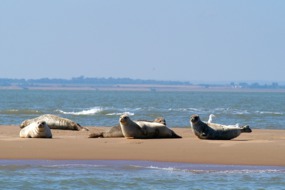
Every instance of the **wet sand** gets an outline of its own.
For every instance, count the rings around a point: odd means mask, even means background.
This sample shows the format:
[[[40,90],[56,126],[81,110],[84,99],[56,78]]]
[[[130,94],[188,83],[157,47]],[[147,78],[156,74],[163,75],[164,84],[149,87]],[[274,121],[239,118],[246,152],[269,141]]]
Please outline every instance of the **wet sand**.
[[[17,126],[8,126],[0,125],[0,159],[15,159],[20,160],[24,159],[57,160],[138,160],[176,162],[206,164],[246,165],[252,165],[285,166],[285,130],[269,130],[253,129],[253,133],[244,133],[235,139],[227,141],[221,140],[201,140],[194,136],[190,128],[171,128],[178,134],[184,138],[178,139],[136,139],[114,138],[88,138],[89,134],[96,131],[104,131],[108,129],[107,127],[88,127],[91,131],[76,131],[52,130],[53,135],[53,139],[28,139],[19,137],[20,128]]]

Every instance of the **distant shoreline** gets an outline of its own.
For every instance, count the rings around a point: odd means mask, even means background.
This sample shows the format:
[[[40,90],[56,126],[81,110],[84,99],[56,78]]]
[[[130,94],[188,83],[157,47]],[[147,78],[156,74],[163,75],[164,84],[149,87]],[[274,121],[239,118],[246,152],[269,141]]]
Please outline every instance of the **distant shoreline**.
[[[126,78],[111,78],[113,77],[105,78],[90,78],[82,76],[80,77],[76,77],[69,79],[42,78],[40,79],[18,79],[0,78],[0,89],[31,90],[86,90],[109,91],[201,91],[244,92],[285,92],[285,87],[284,83],[279,84],[278,82],[260,83],[255,82],[251,83],[245,82],[235,82],[221,83],[214,84],[213,82],[209,83],[193,83],[189,81],[180,81],[158,80],[149,80]]]
[[[116,85],[91,85],[93,86],[87,85],[45,85],[29,86],[23,87],[15,85],[9,86],[0,86],[0,90],[73,90],[108,91],[135,91],[168,92],[204,92],[285,92],[285,89],[265,89],[259,88],[261,89],[249,88],[236,88],[224,86],[220,86],[214,87],[216,86],[207,87],[196,85],[161,85],[139,84],[118,84]]]

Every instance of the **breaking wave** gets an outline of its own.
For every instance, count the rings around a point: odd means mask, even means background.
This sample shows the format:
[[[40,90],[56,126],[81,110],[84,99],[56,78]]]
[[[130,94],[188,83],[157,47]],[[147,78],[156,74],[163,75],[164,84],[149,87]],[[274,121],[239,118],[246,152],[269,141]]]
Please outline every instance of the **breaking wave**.
[[[68,115],[94,115],[103,111],[104,109],[101,107],[93,107],[95,108],[86,109],[78,111],[70,111],[56,110],[60,113]]]
[[[90,108],[77,111],[69,111],[57,110],[57,112],[62,114],[69,115],[75,115],[80,116],[87,115],[94,115],[98,114],[110,116],[115,116],[125,114],[127,114],[131,116],[136,114],[131,110],[138,110],[136,109],[131,109],[125,108],[119,109],[107,107],[92,107],[94,108]],[[129,110],[131,111],[126,111]]]

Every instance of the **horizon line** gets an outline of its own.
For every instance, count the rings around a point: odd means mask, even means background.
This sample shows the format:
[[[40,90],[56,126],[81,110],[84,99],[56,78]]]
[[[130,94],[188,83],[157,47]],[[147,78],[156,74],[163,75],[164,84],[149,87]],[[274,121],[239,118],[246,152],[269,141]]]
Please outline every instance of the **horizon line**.
[[[88,79],[112,79],[117,80],[121,79],[138,80],[144,81],[171,82],[185,82],[195,84],[221,84],[240,83],[259,83],[266,84],[271,83],[269,84],[276,83],[284,83],[285,85],[285,79],[284,81],[272,80],[232,80],[231,81],[227,80],[207,81],[209,80],[178,80],[168,79],[170,80],[164,79],[142,79],[138,78],[122,77],[111,77],[113,76],[107,77],[95,77],[77,76],[79,77],[63,78],[57,78],[55,77],[51,78],[47,77],[37,78],[7,78],[9,77],[2,78],[1,76],[0,80],[40,80],[44,79],[53,80],[66,80],[83,79],[81,80]]]

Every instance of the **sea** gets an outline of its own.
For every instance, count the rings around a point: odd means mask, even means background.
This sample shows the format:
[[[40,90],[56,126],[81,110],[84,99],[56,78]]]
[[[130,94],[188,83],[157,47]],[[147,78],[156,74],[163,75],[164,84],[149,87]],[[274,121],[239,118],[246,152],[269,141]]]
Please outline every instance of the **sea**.
[[[193,114],[199,114],[201,119],[207,121],[210,114],[214,114],[213,122],[224,124],[231,124],[248,125],[253,129],[272,129],[285,130],[285,92],[171,92],[149,91],[133,91],[51,90],[0,90],[0,125],[19,125],[23,121],[44,114],[52,114],[71,119],[83,126],[113,126],[117,124],[121,114],[127,113],[134,120],[140,119],[151,120],[160,116],[166,118],[167,127],[190,128],[189,118]],[[235,189],[239,190],[256,189],[276,190],[285,189],[285,167],[267,166],[230,165],[214,165],[187,163],[161,162],[118,160],[62,160],[58,161],[52,160],[0,160],[0,189],[198,189]]]

